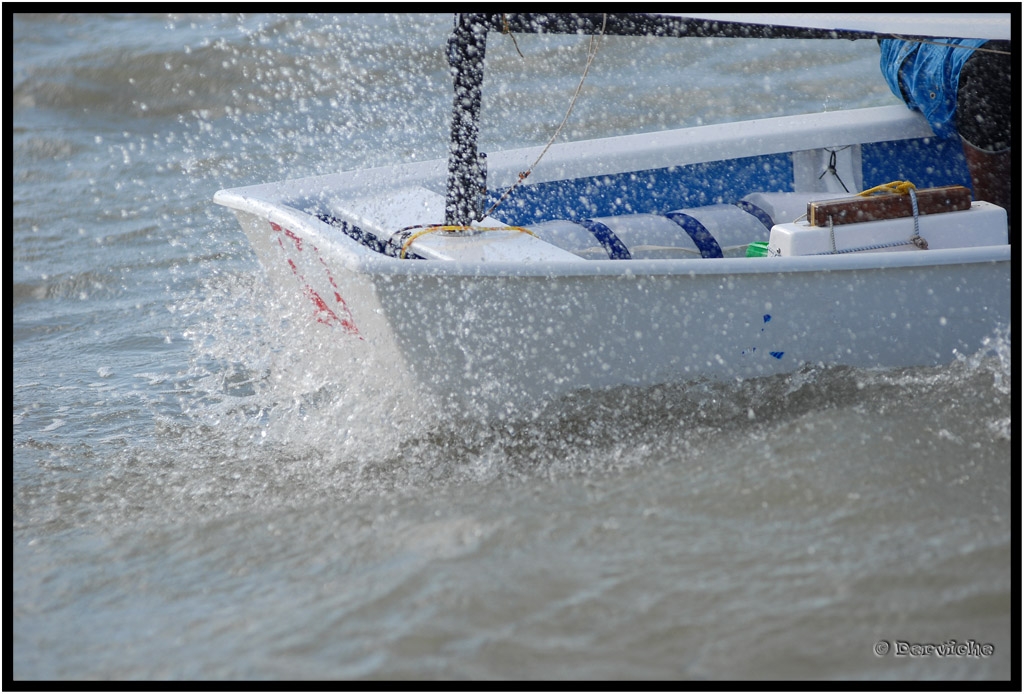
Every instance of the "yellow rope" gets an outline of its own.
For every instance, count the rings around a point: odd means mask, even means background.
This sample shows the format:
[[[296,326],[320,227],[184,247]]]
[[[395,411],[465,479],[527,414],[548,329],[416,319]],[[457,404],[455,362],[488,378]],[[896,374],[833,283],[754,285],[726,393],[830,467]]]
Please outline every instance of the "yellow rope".
[[[478,227],[455,225],[436,225],[423,228],[411,234],[403,243],[399,255],[399,259],[404,259],[409,248],[413,242],[420,237],[430,233],[439,232],[467,232],[502,231],[515,231],[528,234],[532,236],[537,236],[532,231],[526,228],[514,226],[498,227]]]
[[[865,197],[878,193],[893,193],[903,195],[908,195],[910,190],[916,190],[916,186],[912,183],[908,181],[893,181],[888,183],[879,185],[861,192],[857,195]]]

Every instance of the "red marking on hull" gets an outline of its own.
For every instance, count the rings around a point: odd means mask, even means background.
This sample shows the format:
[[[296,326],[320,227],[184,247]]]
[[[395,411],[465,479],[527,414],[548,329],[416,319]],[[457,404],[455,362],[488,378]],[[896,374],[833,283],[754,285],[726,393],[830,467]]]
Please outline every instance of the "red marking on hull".
[[[349,333],[363,339],[341,294],[328,266],[314,245],[313,250],[317,253],[317,258],[325,270],[328,281],[334,289],[334,295],[338,309],[344,316],[340,317],[308,282],[300,272],[295,262],[290,258],[286,257],[286,261],[295,275],[302,283],[304,293],[315,306],[314,318],[320,323],[333,326],[337,324]],[[291,231],[271,222],[270,225],[273,231],[281,232],[292,241],[297,251],[302,252],[303,239]],[[278,242],[282,249],[287,252],[287,248],[279,234]]]
[[[318,254],[318,259],[323,266],[325,270],[328,281],[334,289],[334,293],[336,301],[340,306],[346,317],[340,320],[342,326],[352,333],[358,335],[359,332],[355,325],[350,312],[345,301],[341,295],[338,287],[327,264],[319,254],[318,250],[314,245],[314,249]]]
[[[284,234],[291,239],[292,239],[295,245],[296,249],[300,252],[302,251],[302,239],[288,229],[284,229]]]

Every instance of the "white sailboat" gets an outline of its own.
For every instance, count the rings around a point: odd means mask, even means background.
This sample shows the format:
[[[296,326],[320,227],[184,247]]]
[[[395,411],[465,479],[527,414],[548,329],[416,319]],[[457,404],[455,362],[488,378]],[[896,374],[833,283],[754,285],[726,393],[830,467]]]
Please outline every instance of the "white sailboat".
[[[1011,257],[1005,210],[985,200],[971,200],[962,154],[936,137],[920,114],[898,106],[805,114],[480,154],[475,143],[486,35],[498,29],[677,36],[721,35],[871,38],[883,31],[903,34],[1010,38],[1009,17],[886,15],[797,15],[692,17],[633,15],[459,15],[448,47],[456,88],[450,158],[219,191],[214,201],[233,210],[273,283],[330,339],[319,339],[316,359],[343,361],[355,346],[373,351],[393,372],[453,407],[504,413],[582,389],[763,376],[794,371],[808,364],[890,367],[948,363],[957,352],[971,353],[1011,318]],[[914,186],[865,197],[849,193],[909,180]],[[543,153],[543,166],[519,178]]]

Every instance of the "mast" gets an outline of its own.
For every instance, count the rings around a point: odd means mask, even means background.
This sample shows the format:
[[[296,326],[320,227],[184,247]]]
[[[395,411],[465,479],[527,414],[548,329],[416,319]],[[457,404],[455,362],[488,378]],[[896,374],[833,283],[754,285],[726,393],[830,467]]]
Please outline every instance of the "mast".
[[[448,162],[445,225],[467,226],[481,215],[483,194],[486,188],[486,174],[478,148],[479,120],[481,107],[483,72],[488,27],[487,14],[456,14],[454,28],[448,43],[448,58],[454,84],[454,99]]]

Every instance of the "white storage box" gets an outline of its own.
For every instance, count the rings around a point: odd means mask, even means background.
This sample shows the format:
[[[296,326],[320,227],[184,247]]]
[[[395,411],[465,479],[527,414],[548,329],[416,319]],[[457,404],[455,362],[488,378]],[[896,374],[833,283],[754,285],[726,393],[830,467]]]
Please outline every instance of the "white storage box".
[[[833,226],[836,248],[832,248],[830,227],[811,226],[807,221],[774,225],[771,231],[769,243],[769,255],[793,256],[851,252],[879,252],[919,250],[910,240],[914,235],[914,217],[900,218]],[[966,210],[919,216],[919,234],[927,243],[928,249],[941,249],[998,245],[1006,244],[1008,240],[1006,212],[1003,208],[983,201],[976,201]]]

